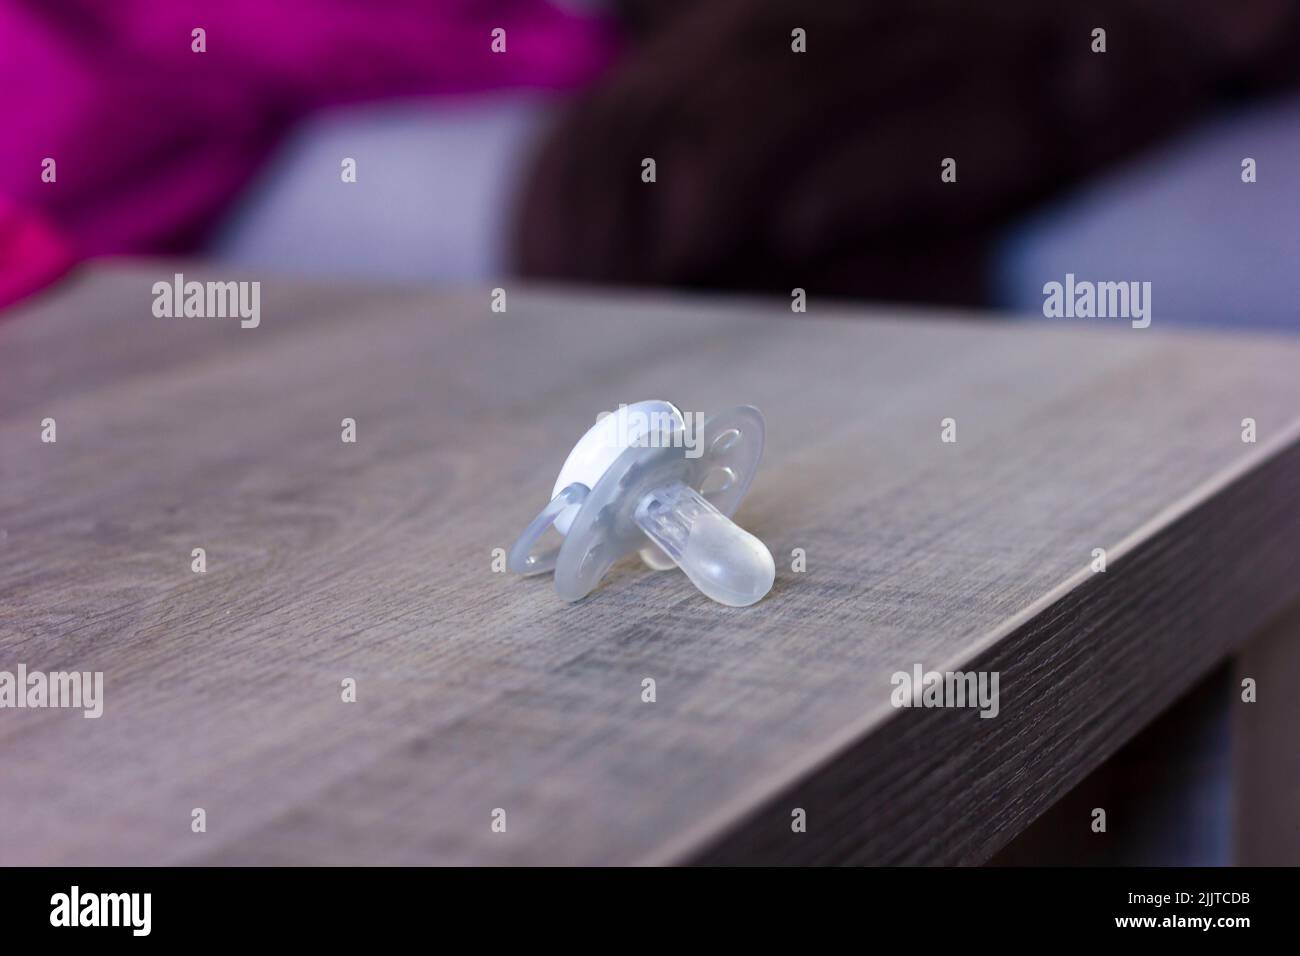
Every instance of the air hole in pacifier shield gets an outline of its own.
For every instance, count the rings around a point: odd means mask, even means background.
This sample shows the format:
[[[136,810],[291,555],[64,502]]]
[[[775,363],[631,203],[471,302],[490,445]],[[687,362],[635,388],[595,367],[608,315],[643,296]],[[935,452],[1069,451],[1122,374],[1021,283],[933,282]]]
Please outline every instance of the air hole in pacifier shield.
[[[700,487],[700,491],[706,498],[720,494],[730,489],[736,480],[736,473],[730,467],[714,467],[707,474]]]
[[[739,430],[732,428],[723,432],[716,437],[711,444],[711,451],[713,455],[723,455],[734,449],[741,439],[741,435]]]

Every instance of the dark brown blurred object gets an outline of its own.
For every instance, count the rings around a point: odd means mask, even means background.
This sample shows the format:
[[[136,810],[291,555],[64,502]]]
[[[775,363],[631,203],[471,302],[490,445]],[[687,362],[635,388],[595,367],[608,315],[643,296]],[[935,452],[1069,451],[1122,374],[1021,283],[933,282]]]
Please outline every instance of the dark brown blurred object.
[[[1235,826],[1235,862],[1239,865],[1262,866],[1300,866],[1300,713],[1300,700],[1293,689],[1300,683],[1300,605],[1293,605],[1244,648],[1236,660],[1232,702]],[[1245,701],[1245,678],[1254,681],[1250,702]]]
[[[1061,4],[1029,0],[917,0],[886,4],[861,0],[648,2],[624,0],[634,44],[623,62],[565,115],[541,150],[523,198],[516,241],[518,266],[527,275],[598,281],[748,289],[808,288],[810,292],[943,302],[981,303],[988,248],[1007,221],[1069,185],[1182,129],[1229,99],[1291,86],[1300,70],[1300,8],[1283,0],[1132,0]],[[939,166],[946,156],[957,160],[957,183],[941,183]],[[791,30],[806,29],[808,53],[791,52]],[[642,158],[656,159],[657,183],[641,182]],[[1092,30],[1105,28],[1107,52],[1092,53]]]

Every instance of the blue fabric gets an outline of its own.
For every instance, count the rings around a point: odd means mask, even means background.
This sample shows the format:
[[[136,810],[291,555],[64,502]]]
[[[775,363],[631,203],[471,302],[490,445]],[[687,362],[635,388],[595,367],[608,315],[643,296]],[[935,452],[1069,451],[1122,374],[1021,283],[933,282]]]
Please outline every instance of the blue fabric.
[[[542,95],[494,94],[468,99],[392,103],[347,109],[316,117],[292,135],[213,240],[207,254],[214,260],[305,276],[458,283],[487,281],[506,270],[512,203],[536,135],[554,103]],[[345,156],[357,160],[357,182],[341,182],[341,163]]]
[[[999,306],[1042,317],[1044,284],[1073,273],[1079,281],[1151,281],[1152,327],[1183,325],[1300,330],[1300,98],[1291,98],[1211,123],[1078,190],[1023,221],[1009,232],[996,255],[992,279]],[[1257,182],[1242,183],[1242,159],[1256,159]]]

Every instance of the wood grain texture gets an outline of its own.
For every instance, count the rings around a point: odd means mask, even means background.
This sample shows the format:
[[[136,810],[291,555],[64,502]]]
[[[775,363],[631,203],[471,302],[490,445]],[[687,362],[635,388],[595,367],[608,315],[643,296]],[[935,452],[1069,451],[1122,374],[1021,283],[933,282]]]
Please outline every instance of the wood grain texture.
[[[803,318],[778,301],[598,294],[510,286],[508,314],[490,313],[486,291],[342,288],[263,279],[261,328],[242,330],[236,320],[153,319],[149,287],[175,270],[151,264],[92,270],[0,324],[0,668],[104,670],[105,717],[94,721],[65,710],[0,710],[0,863],[554,863],[839,861],[983,861],[1300,591],[1300,348],[1290,342],[1105,328],[990,323],[910,312],[817,305]],[[624,561],[586,602],[562,604],[548,581],[491,573],[491,549],[505,548],[544,502],[568,448],[603,409],[656,396],[705,413],[743,402],[762,407],[770,428],[764,464],[738,516],[778,557],[774,593],[748,610],[713,605],[676,573],[656,574]],[[890,674],[916,665],[1000,669],[1001,714],[891,708]],[[340,443],[341,418],[358,420],[358,444]],[[207,548],[208,573],[190,572],[190,548]],[[1093,547],[1110,550],[1106,574],[1089,572]],[[58,443],[39,443],[43,417],[57,418]],[[808,809],[808,833],[789,831],[793,806]],[[940,443],[940,419],[957,419],[958,443]],[[190,808],[207,810],[208,833],[190,833]],[[1242,444],[1240,420],[1257,419],[1259,444]],[[358,680],[358,703],[340,702],[342,678]],[[794,547],[807,549],[807,573],[789,571]],[[641,703],[642,678],[657,680],[657,703]],[[508,811],[506,834],[489,829],[495,807]]]

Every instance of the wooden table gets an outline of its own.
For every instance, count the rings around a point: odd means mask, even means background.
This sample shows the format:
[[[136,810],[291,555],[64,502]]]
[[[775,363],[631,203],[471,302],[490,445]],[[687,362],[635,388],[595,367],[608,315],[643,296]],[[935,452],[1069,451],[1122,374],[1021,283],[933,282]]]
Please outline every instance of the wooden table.
[[[105,711],[97,721],[70,710],[0,709],[0,863],[612,863],[689,861],[978,862],[986,859],[1300,593],[1300,347],[1285,341],[1175,334],[1105,322],[1069,327],[817,302],[801,317],[781,301],[508,287],[508,312],[492,313],[488,290],[365,289],[263,279],[261,327],[243,330],[236,319],[155,319],[150,288],[181,267],[151,263],[100,266],[0,320],[0,669],[104,671]],[[586,602],[562,604],[548,580],[493,572],[492,562],[544,503],[568,448],[602,410],[645,398],[666,398],[693,412],[752,402],[768,416],[766,461],[737,516],[778,558],[774,592],[748,610],[709,603],[680,576],[622,562]],[[1000,673],[1000,714],[891,706],[891,675],[917,666]],[[342,419],[357,420],[357,443],[341,442]],[[187,278],[250,278],[184,267]],[[40,441],[44,418],[57,420],[57,442]],[[1257,443],[1242,442],[1242,419],[1257,421]],[[956,420],[956,443],[941,442],[942,419]],[[642,679],[656,680],[656,702],[642,702]],[[806,551],[806,572],[791,571],[793,549]],[[206,573],[191,570],[196,547],[206,549]],[[1094,548],[1106,549],[1106,572],[1093,571]],[[356,680],[356,702],[342,700],[344,679]]]

